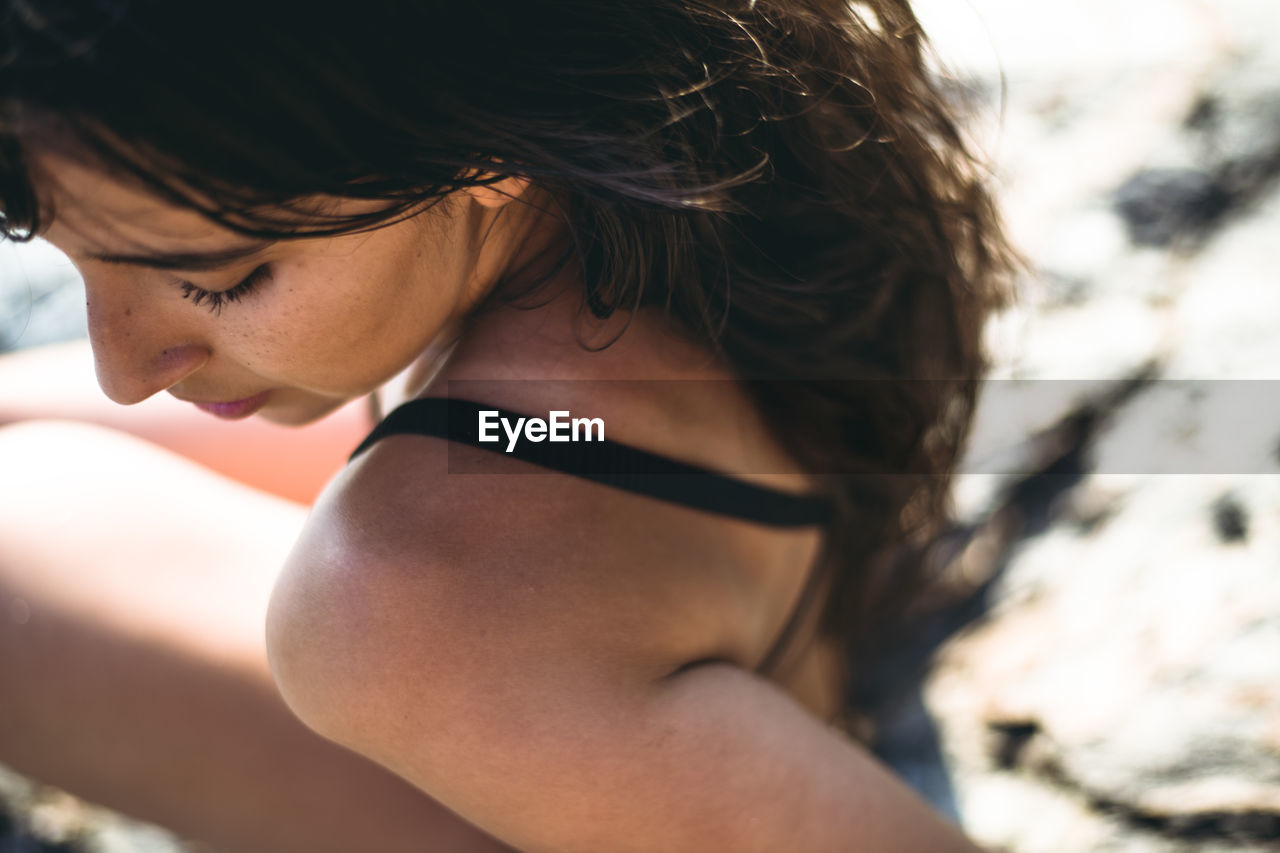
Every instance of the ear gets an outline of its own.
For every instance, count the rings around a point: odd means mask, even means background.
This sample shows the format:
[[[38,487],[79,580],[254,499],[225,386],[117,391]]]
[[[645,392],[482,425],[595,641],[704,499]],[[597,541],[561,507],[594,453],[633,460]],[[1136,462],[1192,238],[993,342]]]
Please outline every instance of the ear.
[[[530,179],[526,177],[508,176],[497,182],[488,185],[464,187],[462,191],[482,205],[489,208],[499,208],[521,195],[529,187]],[[485,178],[493,176],[497,173],[481,173],[476,177]]]

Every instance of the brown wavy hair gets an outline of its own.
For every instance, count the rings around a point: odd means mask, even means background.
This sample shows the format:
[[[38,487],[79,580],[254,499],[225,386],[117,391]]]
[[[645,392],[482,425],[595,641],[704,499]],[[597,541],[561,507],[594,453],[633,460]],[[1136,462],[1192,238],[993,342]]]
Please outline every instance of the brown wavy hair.
[[[500,161],[505,172],[529,177],[556,199],[574,242],[558,263],[581,266],[584,307],[598,316],[654,304],[728,358],[778,438],[837,498],[824,563],[833,581],[821,629],[844,639],[853,661],[910,597],[923,573],[922,547],[943,520],[949,481],[970,420],[983,361],[978,337],[984,318],[1004,298],[1013,265],[981,164],[964,141],[952,102],[929,67],[927,41],[904,0],[564,0],[414,3],[367,0],[341,14],[326,4],[121,0],[8,0],[0,7],[0,228],[12,239],[27,239],[43,226],[26,152],[46,145],[77,153],[239,233],[277,239],[345,232],[395,221],[462,187],[497,180],[476,177]],[[302,214],[296,201],[318,195],[383,200],[377,211],[339,220]]]

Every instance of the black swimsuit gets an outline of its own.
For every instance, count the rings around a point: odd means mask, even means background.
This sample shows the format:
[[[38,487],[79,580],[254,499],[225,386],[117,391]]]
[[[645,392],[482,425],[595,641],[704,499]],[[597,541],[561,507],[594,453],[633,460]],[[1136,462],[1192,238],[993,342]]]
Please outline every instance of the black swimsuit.
[[[825,524],[832,518],[832,502],[827,496],[788,494],[623,444],[601,440],[570,442],[519,442],[507,455],[550,469],[695,509],[780,528],[797,528]],[[454,398],[424,398],[408,401],[385,416],[349,457],[352,461],[380,439],[395,434],[417,434],[441,438],[504,454],[507,442],[483,442],[479,440],[479,412],[490,411],[511,422],[527,416],[497,407]],[[811,567],[795,609],[755,672],[766,674],[773,669],[815,598],[822,581],[825,548]]]

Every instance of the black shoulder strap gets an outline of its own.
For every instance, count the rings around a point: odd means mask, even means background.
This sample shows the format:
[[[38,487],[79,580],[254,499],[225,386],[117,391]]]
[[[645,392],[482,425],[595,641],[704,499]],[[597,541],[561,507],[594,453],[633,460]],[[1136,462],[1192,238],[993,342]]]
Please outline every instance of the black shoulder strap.
[[[602,440],[566,442],[519,442],[508,455],[547,468],[662,500],[718,514],[777,527],[799,527],[825,523],[831,518],[832,502],[825,496],[792,494],[764,487],[626,445]],[[407,402],[388,414],[350,455],[351,461],[388,434],[416,434],[434,436],[505,454],[507,440],[480,442],[479,416],[482,411],[496,412],[495,418],[504,418],[511,423],[527,416],[497,407],[454,398],[423,398]]]

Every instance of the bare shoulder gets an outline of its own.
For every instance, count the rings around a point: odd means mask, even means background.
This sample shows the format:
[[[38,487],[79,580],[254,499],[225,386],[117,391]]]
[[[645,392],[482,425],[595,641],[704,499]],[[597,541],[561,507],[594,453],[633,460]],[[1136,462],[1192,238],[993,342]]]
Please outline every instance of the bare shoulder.
[[[381,441],[322,498],[278,585],[268,623],[268,646],[281,692],[302,720],[323,735],[384,765],[485,831],[522,850],[848,850],[972,850],[859,749],[735,661],[754,612],[737,563],[743,561],[690,530],[695,514],[562,475],[515,472],[520,462],[491,453],[492,474],[448,475],[448,446],[436,439],[400,436]]]
[[[746,556],[706,532],[706,518],[689,511],[562,474],[544,473],[519,460],[422,436],[392,436],[380,442],[340,476],[318,502],[276,585],[269,622],[269,643],[278,682],[301,717],[325,713],[335,697],[307,695],[309,684],[344,684],[354,696],[392,672],[398,684],[409,671],[444,686],[462,710],[499,682],[508,686],[548,677],[550,667],[573,670],[583,684],[621,678],[655,680],[695,659],[747,660],[761,618],[750,580],[740,572]],[[449,474],[450,454],[471,454],[465,467],[487,473]]]
[[[698,661],[718,660],[750,669],[765,651],[788,614],[819,541],[816,532],[780,533],[533,466],[516,458],[414,434],[384,438],[344,471],[321,497],[276,586],[268,627],[273,670],[285,696],[304,720],[319,726],[340,707],[423,678],[444,716],[473,713],[502,694],[544,692],[551,683],[567,697],[625,683],[647,684]],[[604,415],[610,439],[730,472],[760,431],[743,431],[732,393],[718,400],[688,401],[675,392],[660,400],[618,391],[596,384],[590,415]],[[637,336],[626,351],[585,354],[574,344],[538,344],[524,325],[494,331],[469,357],[449,364],[446,377],[494,376],[504,365],[520,365],[515,377],[671,376],[646,350],[661,351],[661,329]],[[546,384],[527,383],[525,399],[492,401],[515,411],[547,411]],[[518,354],[502,349],[513,339],[525,344]]]
[[[390,768],[484,830],[522,849],[778,849],[809,832],[797,849],[846,849],[853,832],[867,837],[870,816],[907,829],[921,822],[899,792],[879,801],[892,782],[855,748],[779,688],[750,671],[786,619],[817,545],[817,534],[773,531],[533,466],[514,457],[412,434],[384,438],[344,471],[322,495],[277,584],[268,619],[268,651],[280,691],[301,719],[322,734]],[[708,409],[687,432],[654,439],[680,401],[651,406],[631,400],[596,398],[608,412],[628,412],[633,432],[614,431],[609,438],[734,473],[734,454],[747,451],[716,441],[729,433],[725,413]],[[855,823],[839,823],[850,796],[866,804]],[[530,409],[528,400],[493,402],[516,411]],[[760,817],[745,829],[741,814]]]

